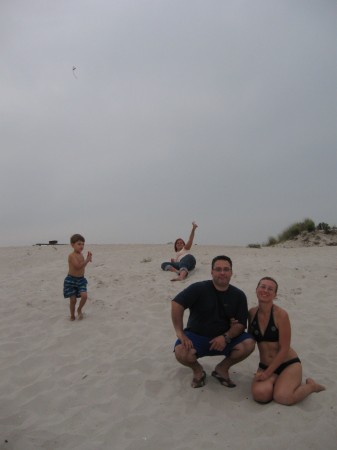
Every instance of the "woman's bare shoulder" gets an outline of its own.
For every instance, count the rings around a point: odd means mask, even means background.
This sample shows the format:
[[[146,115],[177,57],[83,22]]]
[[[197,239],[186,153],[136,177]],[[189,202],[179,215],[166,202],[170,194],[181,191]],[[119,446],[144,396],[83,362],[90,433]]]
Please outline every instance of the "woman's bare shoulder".
[[[289,316],[286,310],[282,308],[277,305],[273,305],[273,311],[274,319],[278,322],[283,321],[287,321],[289,320]]]
[[[253,306],[255,307],[250,308],[248,312],[249,316],[252,317],[256,312],[258,308],[258,306]]]

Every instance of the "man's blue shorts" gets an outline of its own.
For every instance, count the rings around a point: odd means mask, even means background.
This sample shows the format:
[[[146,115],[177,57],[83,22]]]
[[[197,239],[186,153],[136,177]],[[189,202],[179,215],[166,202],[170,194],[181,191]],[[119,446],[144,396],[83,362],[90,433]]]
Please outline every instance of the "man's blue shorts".
[[[193,348],[196,350],[196,354],[197,358],[208,356],[228,356],[235,346],[236,346],[243,341],[247,339],[253,339],[252,335],[246,332],[243,333],[237,337],[232,339],[231,343],[226,345],[224,350],[222,351],[213,350],[209,350],[210,346],[210,341],[212,338],[204,336],[199,335],[187,330],[184,330],[184,334],[191,340],[193,344]],[[179,339],[175,342],[175,346],[176,346],[182,343]]]
[[[80,297],[82,292],[87,292],[87,285],[88,283],[86,278],[84,277],[76,277],[71,275],[67,275],[64,281],[64,286],[63,290],[64,298],[68,298],[76,296],[78,298]]]

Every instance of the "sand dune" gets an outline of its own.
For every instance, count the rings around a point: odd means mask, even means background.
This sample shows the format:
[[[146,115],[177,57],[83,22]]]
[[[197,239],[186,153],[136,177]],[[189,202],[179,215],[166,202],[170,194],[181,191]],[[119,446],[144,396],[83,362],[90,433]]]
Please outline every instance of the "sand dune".
[[[170,283],[170,273],[160,271],[160,263],[172,255],[172,247],[167,245],[86,245],[93,253],[93,263],[87,267],[89,300],[85,308],[86,320],[69,322],[68,301],[62,298],[62,287],[67,268],[68,246],[0,248],[1,281],[0,348],[0,449],[13,450],[187,450],[254,449],[258,450],[304,449],[334,449],[336,445],[337,386],[336,313],[337,261],[335,247],[250,249],[237,247],[195,246],[193,251],[197,259],[197,268],[184,282]],[[258,279],[265,275],[275,276],[280,285],[278,301],[289,313],[292,323],[292,343],[303,363],[304,378],[311,376],[327,387],[327,391],[312,395],[298,405],[288,407],[273,403],[263,406],[255,403],[250,396],[250,383],[258,362],[257,350],[246,360],[234,367],[232,376],[238,386],[234,389],[226,389],[209,376],[217,358],[205,358],[203,364],[208,374],[206,387],[194,390],[190,388],[191,372],[176,362],[172,350],[175,337],[170,318],[170,300],[179,291],[193,282],[209,278],[211,258],[219,254],[228,254],[234,261],[232,283],[246,291],[250,307],[256,304],[255,289]]]

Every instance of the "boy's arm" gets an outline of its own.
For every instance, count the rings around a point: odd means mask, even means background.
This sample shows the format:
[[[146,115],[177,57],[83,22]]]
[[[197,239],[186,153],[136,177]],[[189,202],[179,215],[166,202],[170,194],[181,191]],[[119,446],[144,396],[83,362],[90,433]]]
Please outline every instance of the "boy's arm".
[[[92,253],[90,252],[89,251],[85,260],[82,254],[79,258],[76,254],[72,253],[68,256],[69,267],[74,269],[77,271],[85,268],[88,263],[92,261]]]

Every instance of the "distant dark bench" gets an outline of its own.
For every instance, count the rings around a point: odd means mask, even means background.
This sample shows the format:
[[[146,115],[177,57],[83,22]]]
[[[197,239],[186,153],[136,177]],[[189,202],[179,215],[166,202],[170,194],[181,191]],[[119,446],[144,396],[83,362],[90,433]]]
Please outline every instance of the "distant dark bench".
[[[58,244],[58,241],[56,240],[51,240],[47,243],[37,243],[33,245],[37,246],[41,246],[56,245],[68,245],[66,244]]]

